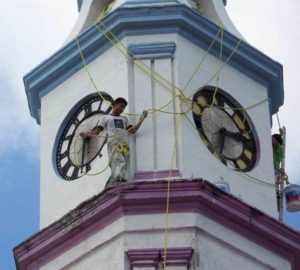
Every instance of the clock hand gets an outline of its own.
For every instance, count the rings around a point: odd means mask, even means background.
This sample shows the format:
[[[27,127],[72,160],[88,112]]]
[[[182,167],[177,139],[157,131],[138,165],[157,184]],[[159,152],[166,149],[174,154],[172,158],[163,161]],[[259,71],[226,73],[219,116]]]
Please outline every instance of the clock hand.
[[[225,136],[224,137],[221,133],[222,136],[220,148],[220,154],[222,154],[224,148]]]
[[[88,141],[88,137],[84,138],[83,139],[83,145],[82,150],[81,165],[81,173],[83,173],[84,158],[85,154],[85,150],[86,142]]]
[[[225,129],[227,128],[223,128],[220,130],[220,134],[223,136],[229,137],[237,141],[244,141],[244,138],[240,133],[236,132],[231,132],[227,130]]]

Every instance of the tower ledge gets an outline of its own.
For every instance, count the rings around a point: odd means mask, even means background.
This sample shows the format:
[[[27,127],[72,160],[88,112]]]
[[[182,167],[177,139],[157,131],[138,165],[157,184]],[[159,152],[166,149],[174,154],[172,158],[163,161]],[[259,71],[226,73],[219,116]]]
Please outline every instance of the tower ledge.
[[[57,221],[14,248],[14,255],[18,269],[60,269],[82,263],[111,245],[114,240],[121,238],[127,238],[124,242],[118,242],[118,247],[122,246],[122,258],[117,263],[134,262],[134,254],[147,254],[152,257],[164,248],[163,237],[155,242],[157,235],[163,236],[165,230],[164,226],[165,222],[168,181],[162,180],[123,184],[106,190],[84,202]],[[232,250],[239,256],[243,256],[268,269],[300,269],[300,233],[248,205],[237,198],[220,190],[210,183],[200,179],[194,180],[177,180],[171,182],[169,216],[170,221],[168,228],[169,236],[168,249],[172,255],[178,252],[185,258],[185,264],[190,264],[186,261],[189,257],[195,265],[195,255],[191,258],[192,250],[195,246],[195,234],[201,233],[201,242],[208,235],[216,241],[221,241],[226,247],[226,252]],[[235,246],[235,239],[241,237],[247,242],[241,246]],[[68,265],[60,265],[65,259],[60,261],[58,257],[68,254]],[[179,235],[186,233],[192,235],[194,240],[188,241],[189,237],[183,238]],[[146,250],[139,249],[139,240],[143,241],[141,247],[150,247]],[[111,247],[110,251],[117,258],[117,251]],[[85,244],[84,248],[76,249],[83,241]],[[105,251],[105,258],[111,256]],[[218,231],[217,226],[222,226],[222,230]],[[172,219],[172,215],[177,215],[177,219]],[[127,269],[125,266],[120,267],[116,269]],[[43,267],[49,264],[52,268]],[[257,252],[256,256],[250,252]],[[248,245],[251,249],[245,250]],[[173,232],[177,233],[174,238]],[[179,214],[182,218],[178,219]],[[205,260],[202,255],[201,259]],[[137,237],[142,232],[141,236]]]

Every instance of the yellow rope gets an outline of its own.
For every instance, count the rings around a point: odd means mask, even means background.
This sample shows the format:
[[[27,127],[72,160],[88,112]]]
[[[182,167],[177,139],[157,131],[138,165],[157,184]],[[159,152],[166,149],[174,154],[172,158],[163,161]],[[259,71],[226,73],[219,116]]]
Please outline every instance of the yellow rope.
[[[139,60],[134,62],[137,65],[155,80],[159,82],[168,89],[174,91],[173,86],[180,94],[177,98],[181,98],[181,102],[186,101],[189,99],[185,97],[182,90],[167,80],[159,74],[146,65],[131,52],[127,49],[127,47],[123,45],[113,33],[107,28],[102,20],[100,20],[100,23],[109,31],[107,31],[116,41],[117,39],[117,43],[114,42],[104,31],[99,28],[97,24],[95,24],[96,28],[116,47],[127,57],[128,57],[127,51],[132,56]],[[81,54],[83,61],[84,65],[96,90],[101,96],[101,94],[94,82],[86,66],[82,53]],[[223,29],[221,26],[213,41],[209,49],[211,48],[215,41],[215,40],[220,32],[221,32],[221,39],[220,37],[221,42],[222,43],[223,37]],[[217,73],[216,72],[210,80],[210,81],[217,75],[217,83],[219,80],[219,75],[221,70],[225,65],[223,64],[220,68]],[[236,47],[231,54],[224,63],[227,63],[234,53],[238,46],[236,46]],[[158,109],[157,109],[149,111],[152,113],[156,112],[169,113],[169,112],[162,111]],[[123,52],[121,48],[119,48],[118,44],[120,44],[126,51],[127,52]],[[161,79],[169,85],[165,85],[164,83],[157,79],[157,77]],[[136,116],[137,114],[133,113],[127,114],[129,113],[124,113],[128,115],[132,115]],[[222,58],[222,44],[221,44],[220,58],[221,56]],[[141,63],[149,70],[147,70],[142,66],[140,66],[140,62]],[[79,42],[77,38],[77,43],[80,50]],[[198,66],[199,67],[201,66],[201,62]],[[175,96],[173,99],[174,100]]]
[[[263,180],[255,177],[243,172],[238,170],[234,168],[237,172],[241,173],[246,176],[250,179],[263,184],[274,187],[277,185],[271,183],[269,183],[273,181],[267,180]],[[193,128],[193,129],[197,131],[198,134],[198,130],[197,129],[192,122],[185,113],[184,115],[185,117],[186,118]],[[221,158],[222,158],[222,154],[220,153],[216,150],[216,154]],[[209,141],[207,142],[211,145]]]
[[[273,181],[269,180],[262,180],[253,176],[249,175],[249,174],[242,172],[238,171],[241,173],[246,176],[252,180],[253,180],[262,184],[273,187],[276,187],[276,185],[271,183]]]
[[[80,46],[79,39],[76,37],[75,36],[77,45],[83,64],[85,69],[88,75],[90,80],[92,83],[98,94],[104,101],[109,103],[111,107],[111,103],[107,100],[106,99],[101,93],[101,92],[98,88],[91,75],[87,66],[82,50]]]
[[[168,90],[172,92],[174,88],[180,90],[180,88],[176,86],[172,83],[156,72],[148,66],[136,56],[107,28],[102,20],[99,20],[100,24],[105,28],[106,28],[108,33],[113,37],[113,39],[108,36],[97,24],[94,24],[97,29],[111,42],[113,46],[117,48],[129,61],[131,61],[131,57],[135,58],[134,64],[137,66],[148,75],[152,78],[158,82]]]
[[[176,149],[177,141],[179,130],[180,121],[180,117],[178,117],[176,125],[174,140],[174,143],[172,155],[170,167],[168,178],[167,192],[166,211],[166,217],[165,234],[164,253],[164,261],[163,266],[164,264],[164,270],[166,270],[166,259],[167,255],[168,239],[168,233],[169,215],[170,196],[171,178],[171,177],[173,165],[175,158]]]
[[[221,31],[222,33],[222,27],[220,27],[215,36],[209,47],[205,53],[205,54],[200,62],[193,73],[192,74],[188,81],[187,82],[185,86],[184,86],[182,91],[185,91],[188,86],[194,77],[201,67],[206,58],[209,54],[209,52],[213,46],[217,38],[220,33]]]
[[[117,47],[121,53],[131,60],[130,56],[138,60],[133,63],[138,66],[152,78],[156,81],[163,85],[166,89],[173,91],[177,90],[179,94],[175,96],[168,102],[160,108],[156,109],[148,109],[149,113],[161,112],[162,113],[185,115],[187,118],[186,114],[192,107],[187,105],[190,102],[189,97],[185,97],[183,92],[187,87],[190,83],[195,75],[197,73],[215,42],[216,39],[221,32],[220,40],[221,44],[220,51],[220,60],[222,60],[223,40],[223,28],[221,25],[206,53],[191,76],[182,90],[178,87],[153,70],[145,64],[137,57],[124,45],[118,39],[106,26],[102,20],[100,20],[100,24],[107,30],[108,34],[103,31],[97,24],[95,24],[96,28],[113,44],[113,46]],[[237,44],[228,57],[220,66],[216,72],[212,76],[200,89],[201,90],[207,85],[217,76],[217,85],[214,94],[215,98],[218,87],[220,74],[221,71],[235,53],[241,43],[240,39]],[[180,104],[186,104],[189,109],[185,112],[179,112],[179,113],[163,111],[162,109],[166,107],[172,103],[175,99],[176,98],[180,99]],[[77,44],[86,70],[89,75],[91,81],[98,93],[101,95],[99,90],[93,80],[87,68],[83,55],[81,51],[78,39],[76,37]],[[234,110],[246,110],[253,107],[258,105],[266,101],[267,99],[263,100],[247,107],[239,108],[227,108]],[[223,107],[215,106],[214,104],[214,98],[210,107],[214,108],[227,109]],[[245,113],[244,122],[247,117]],[[109,34],[113,37],[111,38],[107,35]],[[132,113],[128,115],[137,115]],[[123,47],[124,51],[119,46]],[[254,181],[258,179],[253,178]],[[115,39],[118,42],[114,42]],[[252,177],[246,174],[250,178]]]
[[[235,47],[232,51],[231,53],[220,67],[210,78],[207,82],[200,87],[198,91],[199,91],[206,87],[220,72],[232,57],[233,56],[240,45],[240,44],[242,41],[243,40],[239,40]],[[186,98],[190,99],[193,94],[191,94],[191,95]]]
[[[280,131],[282,130],[281,127],[281,126],[280,122],[279,117],[277,112],[276,115],[278,126]],[[281,133],[282,132],[280,132],[280,133]]]

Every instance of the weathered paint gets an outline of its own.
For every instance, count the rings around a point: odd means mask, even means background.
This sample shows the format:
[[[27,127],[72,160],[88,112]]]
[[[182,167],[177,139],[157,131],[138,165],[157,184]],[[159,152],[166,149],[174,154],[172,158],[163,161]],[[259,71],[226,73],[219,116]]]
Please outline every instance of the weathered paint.
[[[168,181],[155,181],[124,184],[105,191],[83,203],[75,209],[18,246],[14,250],[15,257],[18,264],[19,270],[30,269],[92,269],[97,268],[122,270],[129,269],[128,252],[134,249],[141,253],[147,249],[160,249],[164,249],[165,224],[165,205],[168,185]],[[276,220],[243,202],[236,197],[222,191],[209,182],[200,180],[177,180],[171,182],[168,234],[168,249],[194,250],[190,270],[203,269],[207,270],[216,269],[229,269],[238,270],[243,264],[243,269],[269,269],[294,270],[299,269],[300,243],[300,234]]]

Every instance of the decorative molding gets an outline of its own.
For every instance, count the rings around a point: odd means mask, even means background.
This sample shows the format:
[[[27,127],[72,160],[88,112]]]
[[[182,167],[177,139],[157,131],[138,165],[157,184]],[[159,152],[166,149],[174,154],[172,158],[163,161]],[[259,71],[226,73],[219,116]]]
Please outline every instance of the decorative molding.
[[[147,43],[129,44],[128,49],[128,53],[131,57],[132,60],[141,59],[156,59],[173,58],[176,46],[175,42],[159,42],[155,43]]]
[[[160,253],[161,249],[136,249],[134,250],[129,250],[126,252],[128,257],[131,269],[135,267],[153,267],[157,270],[159,263],[161,259]]]
[[[185,5],[171,5],[173,6],[151,7],[119,8],[109,14],[105,19],[105,24],[108,30],[113,32],[119,40],[126,36],[134,36],[177,33],[206,51],[218,30],[219,26],[215,24],[204,16]],[[78,71],[83,68],[82,60],[75,40],[73,40],[26,75],[24,77],[24,83],[31,115],[40,123],[39,111],[41,106],[41,98]],[[275,114],[283,103],[283,73],[281,65],[251,46],[247,43],[242,41],[239,47],[228,63],[233,67],[259,83],[267,87],[271,114]],[[79,36],[79,41],[85,57],[86,63],[90,63],[112,46],[112,45],[106,38],[94,25]],[[228,57],[239,41],[240,40],[228,32],[224,30],[223,41],[223,57],[224,61]],[[209,52],[219,58],[219,52],[221,43],[218,38]],[[100,22],[98,27],[102,28]]]
[[[59,220],[44,229],[14,248],[14,254],[18,270],[26,270],[29,265],[33,264],[38,260],[42,264],[47,256],[52,259],[85,239],[91,234],[104,228],[123,216],[132,215],[165,213],[165,206],[167,193],[168,181],[154,181],[150,182],[139,182],[124,184],[105,190],[98,195],[84,202]],[[171,182],[170,203],[169,213],[181,213],[185,212],[200,213],[219,223],[252,241],[279,255],[292,263],[292,270],[300,269],[300,233],[292,229],[257,209],[251,207],[237,198],[220,190],[212,184],[206,181],[197,179],[198,180],[177,180]]]
[[[174,169],[170,170],[166,170],[148,171],[138,171],[134,173],[133,180],[137,181],[138,180],[150,180],[161,179],[165,179],[169,177],[169,176],[173,178],[176,177],[180,177],[180,171],[177,169]]]
[[[183,4],[178,0],[127,0],[123,5],[122,3],[122,7],[127,7],[144,6],[159,6],[174,5]]]
[[[154,267],[156,270],[160,264],[161,266],[164,262],[164,255],[165,251],[163,247],[159,249],[131,249],[126,252],[130,263],[131,268],[132,270],[135,266],[140,268],[145,267]],[[193,253],[193,248],[189,247],[185,247],[181,248],[180,247],[176,248],[168,248],[166,251],[166,266],[186,266],[188,270],[190,266]]]

